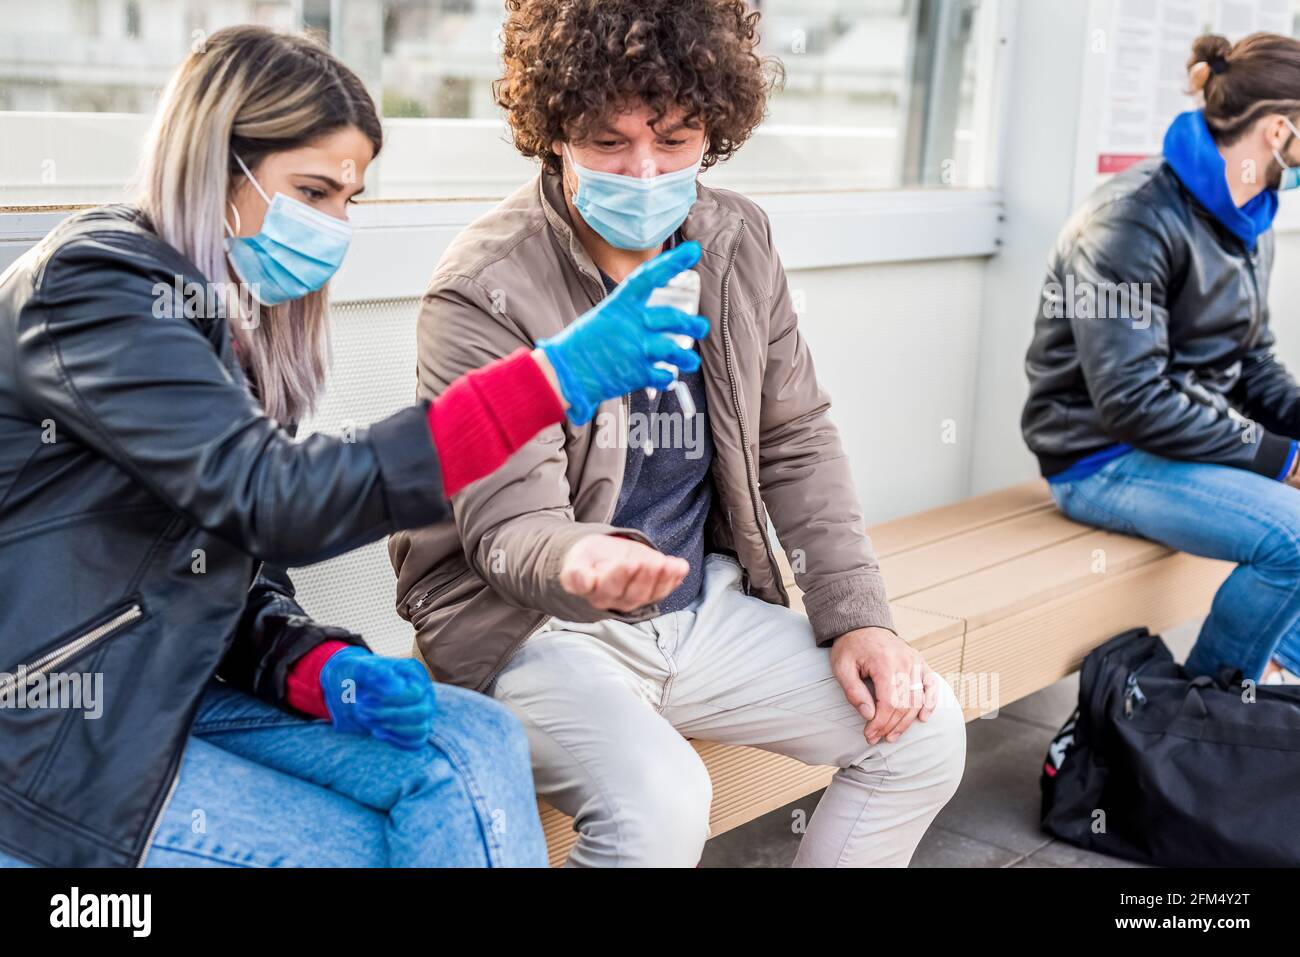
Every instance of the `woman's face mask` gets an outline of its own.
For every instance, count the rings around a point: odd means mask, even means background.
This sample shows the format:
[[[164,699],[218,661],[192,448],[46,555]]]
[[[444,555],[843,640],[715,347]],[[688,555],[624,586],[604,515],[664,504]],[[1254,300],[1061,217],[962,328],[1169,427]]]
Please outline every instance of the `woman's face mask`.
[[[1278,189],[1284,191],[1300,188],[1300,166],[1291,166],[1285,159],[1283,154],[1285,147],[1290,145],[1296,138],[1300,138],[1300,131],[1289,118],[1284,119],[1293,136],[1282,149],[1274,149],[1273,154],[1275,159],[1281,167],[1281,177]]]
[[[264,306],[272,306],[307,295],[322,288],[339,268],[350,244],[352,225],[279,192],[269,198],[239,156],[235,155],[236,162],[267,205],[261,229],[251,237],[238,237],[227,223],[226,253],[233,269],[255,299]]]
[[[578,165],[566,142],[564,149],[578,182],[573,198],[574,206],[586,222],[610,245],[624,250],[646,250],[659,246],[683,223],[696,199],[696,180],[708,140],[696,163],[683,169],[651,177],[637,177],[594,170]]]

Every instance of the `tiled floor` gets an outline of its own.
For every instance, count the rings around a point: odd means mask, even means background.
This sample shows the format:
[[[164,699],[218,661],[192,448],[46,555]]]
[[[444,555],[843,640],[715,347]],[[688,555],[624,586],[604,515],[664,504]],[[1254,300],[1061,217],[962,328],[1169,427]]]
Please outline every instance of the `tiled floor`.
[[[1083,851],[1048,837],[1039,827],[1039,775],[1047,745],[1077,704],[1078,678],[1076,674],[1001,710],[998,717],[969,722],[966,772],[958,792],[937,818],[913,857],[912,867],[1130,867],[1131,863]],[[819,792],[709,841],[700,865],[704,867],[785,867],[793,860],[800,836],[791,825],[798,809],[806,821],[820,797]],[[1195,621],[1163,634],[1175,656],[1184,657],[1194,641],[1201,622]]]

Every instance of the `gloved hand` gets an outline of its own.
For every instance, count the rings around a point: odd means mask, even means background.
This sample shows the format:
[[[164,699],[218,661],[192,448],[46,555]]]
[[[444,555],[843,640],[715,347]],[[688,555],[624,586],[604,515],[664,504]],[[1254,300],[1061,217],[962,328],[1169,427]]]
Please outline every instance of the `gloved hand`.
[[[350,647],[338,651],[327,660],[320,673],[320,683],[334,727],[342,733],[367,734],[410,751],[422,746],[431,730],[435,711],[435,695],[433,685],[426,670],[416,660],[387,658],[375,655],[362,648]]]
[[[551,362],[568,406],[568,417],[574,424],[588,423],[600,402],[647,387],[663,389],[673,383],[673,372],[654,366],[663,361],[688,374],[699,369],[699,353],[681,347],[668,334],[677,334],[698,340],[708,333],[709,321],[668,306],[647,306],[651,293],[700,260],[701,246],[691,240],[639,266],[615,291],[556,335],[537,343]]]

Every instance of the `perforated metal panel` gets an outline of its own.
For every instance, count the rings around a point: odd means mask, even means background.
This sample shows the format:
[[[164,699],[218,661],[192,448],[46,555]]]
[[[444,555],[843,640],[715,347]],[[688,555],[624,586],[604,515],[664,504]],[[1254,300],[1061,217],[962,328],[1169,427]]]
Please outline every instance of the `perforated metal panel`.
[[[325,396],[316,416],[303,424],[302,436],[318,432],[342,436],[347,429],[364,427],[414,402],[416,386],[416,321],[419,299],[365,301],[335,306],[332,311],[333,360]],[[293,570],[291,574],[304,609],[320,622],[346,627],[363,635],[374,650],[387,655],[409,655],[413,638],[412,628],[395,613],[395,578],[385,543],[381,541],[320,564]]]

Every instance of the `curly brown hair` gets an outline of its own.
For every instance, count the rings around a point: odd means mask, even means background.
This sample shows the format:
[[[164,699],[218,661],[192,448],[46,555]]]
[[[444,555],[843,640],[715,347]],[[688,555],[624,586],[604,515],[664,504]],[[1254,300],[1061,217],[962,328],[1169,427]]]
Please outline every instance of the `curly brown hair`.
[[[497,103],[506,110],[516,147],[523,155],[540,159],[547,170],[558,173],[562,163],[551,147],[555,140],[582,143],[613,116],[640,100],[651,109],[653,127],[676,106],[688,127],[704,129],[708,138],[703,165],[705,169],[735,153],[764,117],[769,92],[784,79],[780,62],[757,54],[759,12],[749,10],[744,0],[506,0],[508,15],[503,30],[504,76],[493,85]]]

